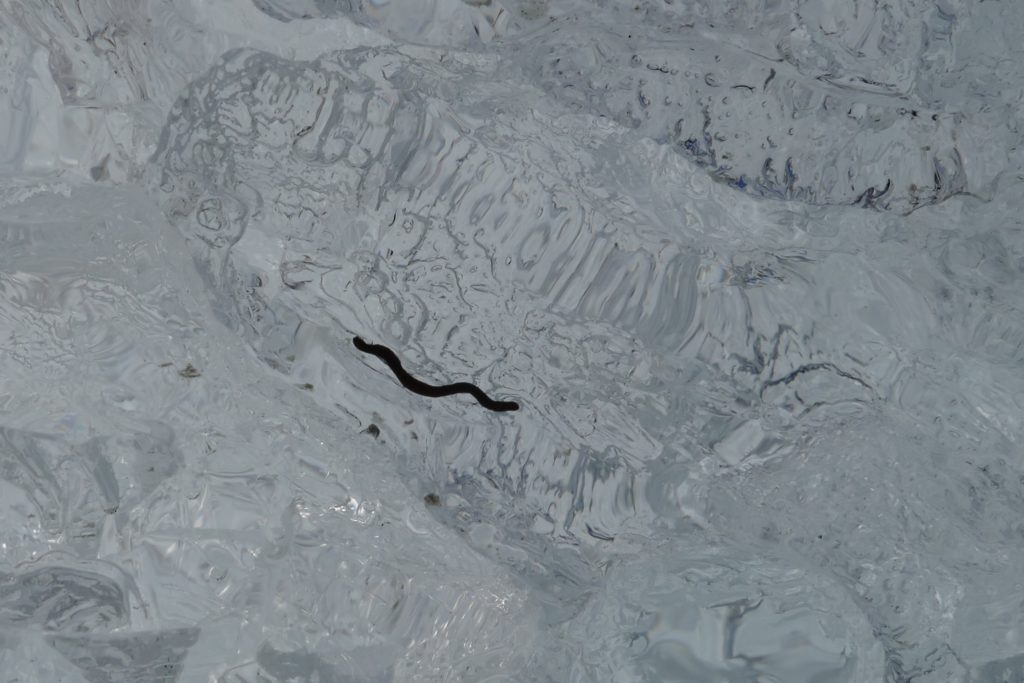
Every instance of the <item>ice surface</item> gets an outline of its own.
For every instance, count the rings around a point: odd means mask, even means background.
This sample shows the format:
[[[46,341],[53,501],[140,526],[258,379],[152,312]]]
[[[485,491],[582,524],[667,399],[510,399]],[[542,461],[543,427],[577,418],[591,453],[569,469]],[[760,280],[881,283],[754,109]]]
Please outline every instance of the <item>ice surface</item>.
[[[1021,138],[1023,4],[1009,2],[820,0],[670,2],[199,0],[0,1],[0,670],[5,681],[585,681],[627,683],[665,681],[1024,681],[1024,251]],[[491,414],[466,396],[430,399],[405,391],[381,362],[354,349],[353,335],[394,348],[412,374],[432,383],[470,381],[523,409]]]

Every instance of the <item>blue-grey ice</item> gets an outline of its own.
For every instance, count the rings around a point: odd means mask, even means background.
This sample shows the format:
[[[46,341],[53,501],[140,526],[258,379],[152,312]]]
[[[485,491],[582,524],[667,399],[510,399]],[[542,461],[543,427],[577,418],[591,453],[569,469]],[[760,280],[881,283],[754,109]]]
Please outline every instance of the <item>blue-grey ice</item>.
[[[1024,682],[1024,3],[948,0],[0,0],[0,680],[23,683],[217,682],[972,683]],[[434,385],[467,381],[521,409],[492,413],[467,395],[428,397],[407,390],[383,362],[352,345],[355,336],[392,349],[412,376]]]

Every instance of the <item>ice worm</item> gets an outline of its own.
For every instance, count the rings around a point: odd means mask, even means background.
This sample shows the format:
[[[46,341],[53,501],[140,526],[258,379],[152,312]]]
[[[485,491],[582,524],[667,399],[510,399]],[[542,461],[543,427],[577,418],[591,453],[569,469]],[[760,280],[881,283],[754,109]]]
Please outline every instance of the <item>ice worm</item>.
[[[435,398],[448,396],[461,393],[467,393],[473,396],[483,407],[496,412],[514,411],[519,409],[519,404],[512,401],[498,401],[490,398],[478,387],[472,383],[462,382],[437,386],[428,384],[415,378],[404,369],[398,356],[390,349],[381,345],[369,343],[357,336],[353,338],[353,342],[358,350],[378,357],[389,367],[399,381],[406,389],[421,395]]]

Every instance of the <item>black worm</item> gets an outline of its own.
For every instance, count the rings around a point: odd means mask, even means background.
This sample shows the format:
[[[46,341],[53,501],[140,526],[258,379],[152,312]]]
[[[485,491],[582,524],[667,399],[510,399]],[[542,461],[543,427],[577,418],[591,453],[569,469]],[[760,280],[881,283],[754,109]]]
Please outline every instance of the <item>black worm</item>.
[[[367,343],[359,337],[354,337],[353,342],[357,349],[363,352],[377,356],[389,367],[403,386],[407,389],[418,394],[434,398],[448,396],[460,393],[467,393],[472,395],[483,407],[496,412],[514,411],[519,409],[519,404],[512,401],[497,401],[490,398],[479,387],[467,382],[461,382],[438,386],[427,384],[413,377],[404,369],[398,356],[390,349],[381,345]]]

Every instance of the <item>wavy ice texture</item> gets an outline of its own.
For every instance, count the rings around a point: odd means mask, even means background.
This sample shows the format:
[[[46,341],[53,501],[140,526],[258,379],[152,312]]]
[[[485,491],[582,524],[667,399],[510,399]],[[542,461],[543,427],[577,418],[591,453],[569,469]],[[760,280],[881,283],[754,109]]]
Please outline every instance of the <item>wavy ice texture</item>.
[[[1021,459],[1024,334],[1019,93],[1024,10],[1011,3],[902,2],[363,2],[128,2],[1,5],[0,169],[0,662],[18,680],[653,681],[670,680],[987,681],[1024,679],[1024,463]],[[388,344],[424,382],[455,375],[522,404],[517,413],[490,415],[464,397],[438,402],[408,392],[350,344],[356,334]]]

